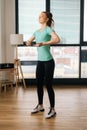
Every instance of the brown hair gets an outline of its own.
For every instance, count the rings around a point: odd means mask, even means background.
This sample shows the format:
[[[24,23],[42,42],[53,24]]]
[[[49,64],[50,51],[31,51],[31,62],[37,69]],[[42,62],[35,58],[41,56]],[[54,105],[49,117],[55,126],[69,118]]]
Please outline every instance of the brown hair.
[[[47,21],[47,25],[50,27],[54,26],[54,22],[52,13],[43,11],[42,13],[45,13],[47,17],[49,20]]]

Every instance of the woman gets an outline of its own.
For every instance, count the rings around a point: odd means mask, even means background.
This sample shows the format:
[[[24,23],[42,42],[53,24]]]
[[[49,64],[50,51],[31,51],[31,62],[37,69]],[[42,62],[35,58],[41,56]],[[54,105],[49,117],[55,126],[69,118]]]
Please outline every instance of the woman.
[[[46,118],[50,118],[55,116],[56,115],[55,106],[55,94],[53,89],[52,84],[53,77],[55,64],[51,53],[50,50],[50,45],[55,44],[60,42],[60,38],[58,36],[52,28],[52,27],[54,23],[54,19],[53,21],[52,14],[49,12],[41,12],[40,16],[39,17],[39,23],[41,24],[41,28],[34,32],[33,36],[26,42],[27,43],[25,44],[30,46],[32,41],[33,41],[35,38],[36,42],[35,46],[37,47],[38,55],[38,61],[36,71],[37,87],[38,103],[37,107],[34,109],[33,110],[31,113],[34,114],[39,112],[43,112],[44,111],[43,102],[43,94],[44,96],[43,87],[43,82],[45,79],[45,84],[47,89],[50,105],[50,110],[46,116]]]

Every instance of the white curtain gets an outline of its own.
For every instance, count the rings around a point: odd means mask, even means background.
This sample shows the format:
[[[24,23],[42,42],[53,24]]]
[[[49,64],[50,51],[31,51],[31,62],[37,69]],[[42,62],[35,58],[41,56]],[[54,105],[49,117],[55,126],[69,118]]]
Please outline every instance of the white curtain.
[[[53,14],[55,22],[55,29],[60,36],[62,40],[61,39],[61,43],[68,44],[79,44],[80,38],[80,0],[51,0],[51,11]]]

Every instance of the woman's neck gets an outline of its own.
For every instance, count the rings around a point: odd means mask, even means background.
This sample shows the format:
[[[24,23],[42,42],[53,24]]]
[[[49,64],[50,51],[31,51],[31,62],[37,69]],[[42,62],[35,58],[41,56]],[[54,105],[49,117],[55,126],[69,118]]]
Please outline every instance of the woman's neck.
[[[47,26],[46,24],[41,24],[41,26],[39,30],[40,31],[44,30]]]
[[[41,27],[41,29],[43,29],[48,26],[46,24],[42,24]]]

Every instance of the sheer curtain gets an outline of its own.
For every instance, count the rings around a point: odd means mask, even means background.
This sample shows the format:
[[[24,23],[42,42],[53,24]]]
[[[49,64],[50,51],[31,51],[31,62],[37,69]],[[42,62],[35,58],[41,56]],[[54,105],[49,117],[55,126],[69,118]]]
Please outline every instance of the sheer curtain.
[[[36,29],[38,29],[39,25],[38,21],[38,17],[40,13],[40,12],[45,10],[45,5],[46,7],[45,2],[45,0],[37,0],[39,1],[33,0],[18,0],[18,6],[19,4],[18,8],[19,12],[18,10],[19,14],[18,13],[19,22],[19,33],[25,34],[24,35],[24,41],[25,41],[33,34]]]
[[[80,42],[80,0],[51,0],[51,11],[53,14],[55,22],[55,29],[60,36],[61,38],[61,43],[66,44],[79,44]]]

